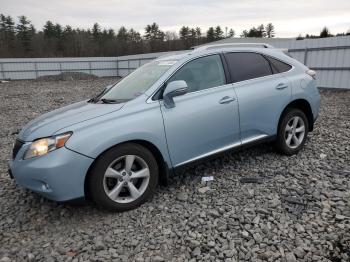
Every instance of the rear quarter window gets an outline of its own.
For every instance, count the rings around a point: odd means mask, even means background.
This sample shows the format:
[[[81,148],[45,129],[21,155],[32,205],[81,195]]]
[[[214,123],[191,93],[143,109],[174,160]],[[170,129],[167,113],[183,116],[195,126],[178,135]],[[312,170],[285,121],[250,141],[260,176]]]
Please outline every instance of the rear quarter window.
[[[292,66],[279,60],[275,59],[271,57],[266,57],[266,59],[268,59],[271,65],[272,70],[274,74],[279,73],[281,73],[289,71],[292,67]]]

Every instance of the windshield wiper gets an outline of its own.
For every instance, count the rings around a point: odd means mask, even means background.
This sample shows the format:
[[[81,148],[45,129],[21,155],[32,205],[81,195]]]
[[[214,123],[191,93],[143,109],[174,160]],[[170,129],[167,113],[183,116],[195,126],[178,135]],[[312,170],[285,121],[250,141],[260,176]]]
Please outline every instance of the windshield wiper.
[[[109,99],[103,98],[98,101],[102,101],[102,103],[109,104],[113,104],[120,103],[120,101],[113,99]]]

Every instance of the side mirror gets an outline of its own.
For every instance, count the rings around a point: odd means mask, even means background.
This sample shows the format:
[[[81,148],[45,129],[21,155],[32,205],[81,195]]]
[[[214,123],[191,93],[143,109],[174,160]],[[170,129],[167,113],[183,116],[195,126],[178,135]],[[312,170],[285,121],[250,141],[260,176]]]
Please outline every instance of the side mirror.
[[[187,93],[188,91],[188,87],[186,81],[182,80],[176,80],[178,81],[173,81],[167,84],[163,94],[163,98],[164,104],[166,108],[171,108],[175,107],[175,104],[173,99],[174,97],[183,95]]]

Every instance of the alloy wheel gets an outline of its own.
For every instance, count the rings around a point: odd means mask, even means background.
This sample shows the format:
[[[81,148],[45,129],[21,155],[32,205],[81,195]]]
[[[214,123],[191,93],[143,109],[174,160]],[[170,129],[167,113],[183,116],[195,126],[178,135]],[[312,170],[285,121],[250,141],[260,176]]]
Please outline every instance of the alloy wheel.
[[[141,157],[134,155],[125,155],[114,160],[108,167],[105,172],[103,180],[103,185],[105,192],[110,199],[118,203],[129,203],[134,201],[140,197],[146,190],[148,186],[150,178],[150,172],[149,168],[147,164]]]
[[[293,149],[298,147],[303,141],[305,134],[305,125],[304,121],[301,117],[297,116],[293,116],[288,122],[285,129],[285,140],[286,144],[288,147]]]

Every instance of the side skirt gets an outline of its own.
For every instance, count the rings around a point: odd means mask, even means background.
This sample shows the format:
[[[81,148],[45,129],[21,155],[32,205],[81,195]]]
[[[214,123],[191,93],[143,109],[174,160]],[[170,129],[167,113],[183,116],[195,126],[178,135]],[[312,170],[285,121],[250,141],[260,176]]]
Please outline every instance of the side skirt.
[[[173,174],[175,174],[179,172],[183,172],[184,170],[192,167],[199,164],[221,157],[226,154],[230,152],[238,152],[245,149],[264,143],[267,143],[272,142],[276,140],[276,135],[272,135],[274,136],[266,136],[262,138],[255,140],[249,141],[248,139],[245,143],[243,140],[243,144],[236,147],[221,151],[205,157],[183,164],[181,164],[171,169],[173,169],[172,175]]]

